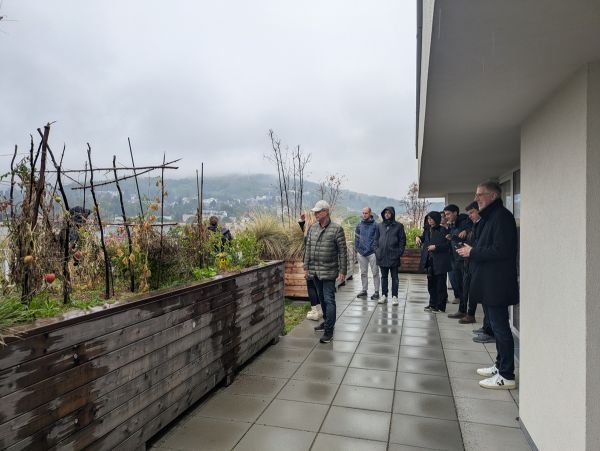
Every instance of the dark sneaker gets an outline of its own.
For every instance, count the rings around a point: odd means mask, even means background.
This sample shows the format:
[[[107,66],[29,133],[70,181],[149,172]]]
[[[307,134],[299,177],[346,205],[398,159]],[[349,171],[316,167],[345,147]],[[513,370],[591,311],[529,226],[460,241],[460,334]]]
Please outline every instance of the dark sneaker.
[[[445,310],[437,309],[436,308],[434,312],[437,313],[445,313]]]
[[[428,305],[429,306],[424,307],[424,311],[429,312],[433,311],[433,307]]]
[[[320,343],[328,343],[332,341],[333,339],[333,334],[327,334],[325,333],[320,339]]]
[[[429,311],[433,313],[440,313],[441,311],[435,307],[430,307]]]
[[[485,329],[482,327],[478,329],[474,329],[472,332],[477,335],[485,333]]]
[[[371,300],[378,300],[380,296],[379,297],[379,292],[373,292],[375,293],[371,296]]]
[[[325,327],[325,323],[323,322],[319,325],[314,327],[314,330],[317,331],[324,331]]]
[[[356,297],[359,298],[366,298],[367,296],[367,291],[366,291],[362,290],[364,291],[359,292]]]
[[[496,342],[495,337],[482,333],[472,338],[473,341],[477,343],[492,343]]]
[[[460,319],[466,316],[466,314],[459,311],[453,314],[449,314],[448,317],[454,319]]]

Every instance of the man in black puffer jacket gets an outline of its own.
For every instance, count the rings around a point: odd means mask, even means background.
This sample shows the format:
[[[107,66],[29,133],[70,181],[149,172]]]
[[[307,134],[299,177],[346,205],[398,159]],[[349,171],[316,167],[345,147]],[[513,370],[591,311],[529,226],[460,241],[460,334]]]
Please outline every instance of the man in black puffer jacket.
[[[478,382],[481,387],[495,389],[516,389],[514,369],[514,341],[510,327],[508,306],[520,303],[517,276],[518,232],[513,214],[502,205],[500,185],[495,182],[484,182],[477,187],[476,198],[480,210],[481,222],[477,231],[477,240],[474,246],[465,245],[457,251],[459,255],[470,259],[471,278],[470,295],[474,301],[484,304],[496,340],[497,356],[495,366],[477,369],[477,373],[488,378]]]
[[[398,272],[400,264],[400,258],[404,252],[406,244],[406,238],[403,225],[395,220],[395,209],[392,207],[386,207],[381,213],[384,222],[377,224],[375,236],[375,252],[377,264],[380,268],[381,272],[381,280],[382,296],[378,302],[383,303],[387,303],[388,287],[388,274],[391,273],[392,283],[392,301],[393,305],[398,305],[398,288],[399,284],[398,277]]]

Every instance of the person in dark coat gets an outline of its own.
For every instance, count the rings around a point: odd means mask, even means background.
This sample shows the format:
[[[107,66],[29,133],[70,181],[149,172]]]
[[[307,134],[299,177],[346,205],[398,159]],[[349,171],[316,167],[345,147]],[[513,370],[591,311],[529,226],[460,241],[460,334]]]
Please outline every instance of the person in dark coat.
[[[513,214],[503,206],[500,185],[494,181],[482,183],[477,187],[476,196],[481,218],[475,246],[465,245],[458,250],[459,255],[470,258],[471,282],[469,294],[472,298],[486,306],[486,311],[496,340],[497,356],[495,366],[477,369],[477,374],[488,377],[478,383],[481,387],[496,389],[513,389],[517,387],[514,372],[514,341],[509,322],[509,306],[519,304],[519,290],[517,276],[518,232]]]
[[[207,230],[213,233],[218,233],[220,232],[222,236],[221,241],[222,239],[221,250],[223,250],[225,244],[233,239],[232,235],[229,229],[226,228],[219,225],[219,219],[215,216],[211,216],[209,219],[209,227],[208,225]]]
[[[446,239],[447,229],[440,226],[441,218],[441,213],[434,211],[427,214],[427,218],[430,228],[423,234],[421,261],[421,269],[427,271],[428,289],[430,297],[429,304],[424,310],[436,313],[439,312],[445,312],[446,307],[447,293],[446,284],[447,274],[450,268],[450,242]]]
[[[395,220],[395,210],[392,206],[384,208],[381,214],[383,219],[382,223],[377,224],[375,236],[375,252],[377,264],[380,268],[381,274],[381,280],[382,296],[377,303],[386,303],[388,292],[388,275],[391,274],[392,284],[392,305],[398,305],[398,287],[399,285],[398,274],[400,263],[400,258],[404,252],[406,244],[406,238],[403,225]]]
[[[448,230],[447,238],[451,243],[452,256],[451,263],[451,270],[448,274],[455,296],[459,301],[459,307],[457,312],[448,315],[449,318],[460,319],[464,317],[467,313],[467,296],[464,292],[463,287],[464,276],[463,271],[464,261],[456,252],[457,247],[463,242],[472,226],[471,222],[466,214],[460,214],[458,206],[454,204],[449,204],[444,209],[443,214],[446,219],[446,227]]]

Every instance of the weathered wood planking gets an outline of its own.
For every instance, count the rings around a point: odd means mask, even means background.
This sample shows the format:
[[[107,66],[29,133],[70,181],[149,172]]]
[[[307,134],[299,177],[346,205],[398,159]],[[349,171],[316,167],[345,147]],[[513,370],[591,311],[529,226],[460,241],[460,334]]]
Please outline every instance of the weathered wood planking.
[[[0,352],[0,449],[80,449],[88,446],[94,449],[137,449],[147,440],[278,335],[283,326],[283,263],[274,262],[212,281],[138,298],[130,302],[79,316],[39,323],[29,328],[23,328],[21,339],[10,343]]]

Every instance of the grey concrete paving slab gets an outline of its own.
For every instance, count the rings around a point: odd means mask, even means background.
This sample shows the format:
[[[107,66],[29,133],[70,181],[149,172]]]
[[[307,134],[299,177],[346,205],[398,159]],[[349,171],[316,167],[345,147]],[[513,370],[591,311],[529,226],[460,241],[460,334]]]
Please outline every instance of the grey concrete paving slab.
[[[450,378],[450,381],[455,398],[470,398],[505,401],[511,401],[512,398],[508,390],[498,390],[484,389],[478,385],[478,380],[456,378]]]
[[[347,352],[354,353],[359,343],[358,341],[339,341],[335,339],[329,343],[325,344],[319,344],[318,349],[323,350],[328,350],[336,352]]]
[[[257,424],[309,431],[318,431],[325,416],[329,409],[328,405],[319,404],[279,399],[275,399],[255,422]]]
[[[489,366],[493,363],[492,359],[488,353],[484,351],[477,351],[455,350],[445,349],[444,352],[447,361],[466,363],[473,363],[480,364],[483,366]]]
[[[470,379],[478,381],[484,378],[475,372],[478,368],[482,368],[480,364],[471,363],[455,362],[446,362],[448,370],[448,373],[451,378],[455,378]]]
[[[324,404],[330,405],[338,389],[339,385],[312,381],[298,380],[291,379],[277,395],[277,399],[282,399],[306,402]]]
[[[283,450],[288,451],[308,451],[317,433],[255,424],[250,429],[234,449],[236,451],[279,451]]]
[[[418,347],[412,346],[401,346],[399,355],[400,357],[415,358],[427,359],[438,360],[444,360],[444,351],[440,348]]]
[[[368,331],[366,331],[362,338],[361,343],[379,343],[386,344],[399,345],[401,338],[401,334],[387,334],[379,333]]]
[[[339,384],[342,380],[346,371],[345,367],[317,364],[313,364],[306,362],[293,374],[293,379],[300,380],[305,380],[328,383],[335,383]]]
[[[428,374],[432,375],[449,377],[445,362],[440,360],[434,360],[400,357],[398,360],[397,372],[409,373]]]
[[[355,332],[363,332],[366,328],[366,323],[365,325],[357,324],[351,324],[336,322],[335,329],[336,331]]]
[[[458,421],[445,420],[398,414],[394,414],[392,417],[390,439],[390,443],[395,443],[407,445],[445,450],[462,450],[463,448],[461,433]]]
[[[369,325],[369,326],[366,330],[366,332],[370,333],[389,334],[393,334],[400,335],[402,331],[402,327],[400,326],[385,326],[373,325]]]
[[[332,404],[338,406],[362,409],[391,412],[394,395],[392,390],[346,385],[341,384]]]
[[[461,426],[465,449],[467,451],[532,451],[529,446],[521,429],[491,425],[463,422]]]
[[[399,345],[376,343],[363,342],[359,344],[356,350],[356,353],[361,354],[373,354],[380,355],[397,356],[399,349]]]
[[[374,318],[369,322],[369,327],[382,326],[386,326],[401,327],[403,321],[400,319],[378,318]]]
[[[431,329],[435,334],[439,336],[438,329],[436,323],[428,320],[418,320],[414,319],[410,320],[405,318],[404,323],[404,327],[407,328]]]
[[[342,383],[344,384],[377,388],[389,389],[393,389],[395,385],[395,379],[396,375],[394,372],[377,370],[370,370],[359,368],[349,368],[347,371]]]
[[[396,356],[392,356],[368,354],[355,354],[350,364],[350,367],[355,368],[360,368],[381,370],[392,371],[396,371],[397,361]]]
[[[241,374],[272,377],[283,378],[288,378],[297,370],[301,363],[293,362],[285,362],[269,359],[263,359],[259,357],[240,372]]]
[[[439,338],[436,337],[434,338],[407,336],[406,335],[402,337],[401,344],[403,346],[410,346],[429,347],[433,348],[437,347],[441,348],[442,344]]]
[[[230,451],[252,425],[252,423],[200,417],[193,417],[185,425],[166,434],[152,449],[165,449],[183,451],[197,451],[200,447],[204,450],[215,451]]]
[[[237,395],[230,395],[223,392],[220,392],[192,411],[192,416],[198,416],[245,422],[254,422],[265,409],[269,403],[268,399]]]
[[[358,341],[360,340],[362,336],[362,332],[350,332],[334,330],[334,340],[345,341]]]
[[[403,336],[419,337],[428,338],[433,338],[440,339],[439,333],[436,329],[432,328],[411,327],[406,323],[403,332]]]
[[[281,389],[286,383],[286,379],[265,377],[266,376],[239,375],[231,385],[224,390],[227,394],[252,396],[256,397],[272,399]]]
[[[337,435],[379,441],[387,441],[388,437],[391,414],[390,413],[334,406],[332,406],[321,429],[321,432]]]
[[[309,327],[300,328],[296,327],[290,332],[286,336],[290,337],[307,338],[311,338],[314,336],[315,332],[313,328],[315,326],[308,328]]]
[[[467,398],[456,398],[456,407],[460,421],[519,428],[518,417],[518,408],[513,400],[507,401],[498,401]]]
[[[457,420],[457,415],[454,400],[451,396],[446,396],[429,394],[412,392],[396,391],[394,396],[393,413],[396,413],[433,418],[452,420]]]
[[[336,322],[336,327],[338,323],[339,324],[365,324],[365,325],[369,322],[369,318],[365,318],[345,317],[340,317]]]
[[[414,447],[413,446],[396,444],[391,443],[388,448],[388,451],[431,451],[429,450],[437,451],[432,448]]]
[[[314,364],[320,364],[347,367],[350,363],[354,353],[347,352],[343,352],[335,351],[327,349],[315,348],[310,354],[306,360],[307,363]]]
[[[448,377],[411,373],[407,373],[397,372],[395,390],[406,391],[451,396],[452,392]]]
[[[277,347],[306,348],[311,348],[315,346],[316,342],[313,338],[306,338],[294,337],[287,335],[280,338]],[[315,321],[315,326],[317,323]]]
[[[465,339],[447,339],[443,340],[443,345],[444,349],[453,350],[466,350],[487,352],[482,344],[476,343],[472,341],[471,337]]]
[[[380,441],[382,442],[340,436],[321,433],[319,433],[310,451],[386,451],[387,447],[387,441]]]
[[[299,363],[303,362],[307,357],[311,351],[311,348],[287,348],[276,346],[271,346],[260,355],[260,359],[270,359],[279,361]]]

